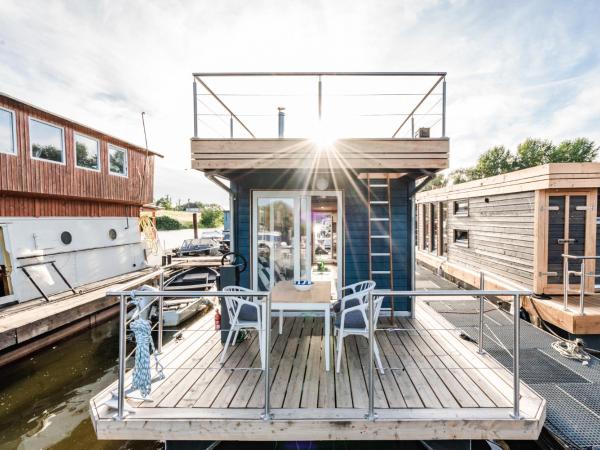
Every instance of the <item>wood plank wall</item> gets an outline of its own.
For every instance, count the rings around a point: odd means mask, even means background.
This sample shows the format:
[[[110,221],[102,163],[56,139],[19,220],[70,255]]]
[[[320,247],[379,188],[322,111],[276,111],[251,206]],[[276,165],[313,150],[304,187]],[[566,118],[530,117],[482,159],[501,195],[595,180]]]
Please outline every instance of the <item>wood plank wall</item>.
[[[448,242],[448,261],[478,271],[482,270],[526,286],[532,286],[534,267],[534,219],[535,195],[533,191],[487,196],[468,198],[469,208],[467,216],[455,215],[452,200],[447,202],[448,219],[444,235]],[[469,234],[468,246],[453,242],[454,229],[467,230]],[[419,227],[424,222],[419,221]]]
[[[70,200],[66,201],[62,199],[50,198],[36,198],[25,196],[17,196],[0,194],[0,217],[117,217],[139,217],[140,208],[136,205],[132,205],[84,200]]]
[[[153,155],[146,156],[145,150],[76,123],[17,101],[8,97],[0,95],[0,106],[15,111],[17,139],[17,156],[0,153],[0,193],[55,197],[65,199],[89,199],[105,202],[138,205],[151,202],[153,198],[153,180],[154,166]],[[60,164],[32,159],[30,155],[29,126],[29,117],[37,118],[62,127],[64,131],[65,149],[65,164]],[[80,133],[100,141],[101,168],[100,173],[75,167],[74,132]],[[128,177],[117,176],[108,174],[108,143],[128,149]],[[74,211],[79,207],[73,205]]]

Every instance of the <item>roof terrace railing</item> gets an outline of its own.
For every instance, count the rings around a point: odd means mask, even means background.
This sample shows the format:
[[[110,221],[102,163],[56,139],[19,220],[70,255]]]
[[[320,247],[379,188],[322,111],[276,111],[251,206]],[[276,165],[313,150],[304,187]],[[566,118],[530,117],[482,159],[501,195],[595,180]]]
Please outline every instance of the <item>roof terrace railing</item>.
[[[562,254],[563,260],[563,307],[564,311],[570,311],[568,300],[569,293],[575,293],[579,295],[579,314],[583,316],[585,313],[585,307],[584,303],[586,293],[585,288],[587,276],[595,280],[600,278],[600,275],[598,275],[593,272],[585,272],[586,264],[586,260],[600,260],[600,256],[578,256],[566,254]],[[580,286],[579,291],[571,291],[569,277],[572,275],[580,277]],[[580,261],[580,270],[578,271],[569,269],[569,264],[571,260]]]
[[[309,138],[325,134],[330,138],[395,138],[446,137],[446,72],[209,72],[193,73],[193,122],[195,138],[279,138],[286,137]]]

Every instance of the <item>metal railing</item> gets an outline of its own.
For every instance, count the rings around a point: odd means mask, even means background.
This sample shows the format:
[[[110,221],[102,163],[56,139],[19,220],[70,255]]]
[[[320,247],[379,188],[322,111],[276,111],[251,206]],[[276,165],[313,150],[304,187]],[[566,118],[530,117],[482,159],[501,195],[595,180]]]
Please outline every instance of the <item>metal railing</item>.
[[[483,342],[482,333],[484,316],[483,299],[488,296],[499,297],[514,297],[513,374],[513,389],[514,393],[512,418],[521,419],[519,410],[520,392],[519,356],[520,350],[520,324],[519,313],[521,296],[532,295],[530,291],[496,290],[477,290],[467,291],[463,290],[401,291],[375,290],[368,297],[369,368],[368,373],[368,409],[364,419],[374,421],[377,417],[374,404],[375,395],[374,382],[374,352],[375,332],[406,331],[420,331],[412,328],[377,328],[373,315],[373,296],[380,295],[387,297],[402,296],[416,298],[425,296],[445,297],[468,296],[480,302],[479,321],[480,336],[479,341],[479,352],[483,354]],[[119,334],[119,356],[118,381],[116,397],[117,403],[115,419],[122,420],[125,416],[126,360],[134,353],[135,349],[128,354],[126,349],[127,335],[127,327],[134,318],[127,319],[129,300],[145,297],[153,298],[139,311],[139,314],[156,303],[158,304],[158,321],[151,330],[158,333],[156,351],[161,354],[163,347],[163,334],[165,330],[163,324],[164,297],[175,298],[211,298],[237,295],[235,293],[223,291],[162,291],[163,279],[161,273],[160,284],[161,289],[157,291],[144,290],[122,291],[111,291],[106,295],[120,297]],[[262,370],[264,374],[264,408],[259,416],[264,420],[274,419],[271,409],[270,391],[271,315],[271,293],[260,291],[245,291],[237,294],[244,297],[262,298],[263,316],[267,319],[262,322],[260,333],[264,333],[263,349],[264,353],[264,362],[261,368],[236,368],[236,370]],[[450,328],[435,328],[435,330],[457,331],[458,327]],[[423,328],[422,331],[432,331],[432,328]],[[392,370],[404,370],[400,368],[388,368]],[[186,330],[190,331],[209,331],[207,330]]]
[[[566,311],[570,311],[568,303],[568,297],[571,292],[579,295],[579,315],[585,315],[585,307],[584,302],[586,293],[585,289],[586,283],[586,278],[589,277],[596,279],[600,277],[593,272],[585,272],[585,264],[587,260],[600,260],[600,256],[579,256],[566,254],[562,254],[563,260],[563,309]],[[579,291],[571,291],[569,277],[572,275],[580,277],[580,287]],[[572,260],[581,261],[579,271],[569,269],[569,262]]]
[[[422,297],[444,297],[467,296],[475,298],[463,300],[479,301],[479,325],[480,335],[478,346],[479,353],[483,353],[483,341],[482,334],[484,313],[483,309],[484,305],[483,298],[488,297],[513,297],[513,411],[511,415],[513,419],[520,419],[520,319],[519,315],[522,296],[532,295],[532,291],[502,290],[446,290],[416,291],[400,291],[374,290],[369,295],[369,369],[368,373],[369,409],[367,416],[370,420],[375,420],[376,416],[374,409],[374,393],[373,352],[374,332],[376,328],[372,326],[373,322],[372,312],[373,308],[373,296],[380,296],[393,297],[402,296],[415,298]],[[376,331],[403,331],[407,329],[395,328],[381,328]],[[483,278],[479,282],[484,283]]]

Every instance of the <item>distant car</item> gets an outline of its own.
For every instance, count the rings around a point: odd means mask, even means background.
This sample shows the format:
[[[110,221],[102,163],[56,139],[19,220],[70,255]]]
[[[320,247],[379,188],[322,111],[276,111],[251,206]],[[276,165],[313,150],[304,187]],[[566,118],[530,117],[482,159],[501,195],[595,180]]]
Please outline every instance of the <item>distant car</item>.
[[[219,242],[211,238],[202,238],[198,239],[189,239],[185,240],[177,251],[177,256],[190,256],[205,255],[216,256],[220,254],[220,246]]]

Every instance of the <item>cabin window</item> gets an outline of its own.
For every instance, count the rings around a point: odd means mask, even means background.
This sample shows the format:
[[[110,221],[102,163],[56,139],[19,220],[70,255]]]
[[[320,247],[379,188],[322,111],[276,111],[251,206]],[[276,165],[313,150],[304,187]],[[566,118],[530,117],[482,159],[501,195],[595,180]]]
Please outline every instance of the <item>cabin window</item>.
[[[109,162],[109,173],[127,177],[128,173],[128,165],[127,150],[119,147],[114,146],[109,144],[108,148]]]
[[[469,240],[469,233],[467,230],[455,229],[454,230],[454,243],[464,246],[468,246]]]
[[[64,151],[64,136],[62,127],[56,126],[30,117],[29,122],[29,133],[31,153],[32,158],[61,164],[65,164]]]
[[[99,149],[99,142],[95,139],[78,134],[74,134],[75,148],[76,167],[98,171],[100,170]]]
[[[454,215],[459,216],[468,216],[469,210],[469,205],[468,200],[459,200],[453,202],[453,209]]]
[[[0,153],[16,154],[16,136],[15,117],[14,112],[0,107]]]

